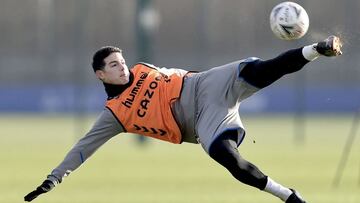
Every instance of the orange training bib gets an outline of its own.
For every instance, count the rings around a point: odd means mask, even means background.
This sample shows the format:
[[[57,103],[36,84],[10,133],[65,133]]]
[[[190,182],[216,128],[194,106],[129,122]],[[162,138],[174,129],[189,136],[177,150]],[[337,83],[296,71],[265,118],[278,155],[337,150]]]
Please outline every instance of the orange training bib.
[[[160,69],[143,64],[137,64],[130,70],[134,75],[134,80],[131,86],[129,87],[117,97],[107,101],[106,105],[113,113],[124,127],[126,131],[143,135],[174,143],[181,143],[181,133],[173,115],[171,109],[171,104],[180,96],[183,80],[183,75],[174,73],[174,74],[167,75],[161,72]]]

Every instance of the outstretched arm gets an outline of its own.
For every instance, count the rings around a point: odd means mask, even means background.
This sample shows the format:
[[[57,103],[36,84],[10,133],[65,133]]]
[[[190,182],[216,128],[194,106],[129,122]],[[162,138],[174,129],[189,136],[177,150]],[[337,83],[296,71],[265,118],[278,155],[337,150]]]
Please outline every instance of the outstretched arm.
[[[83,163],[101,146],[111,138],[116,135],[124,131],[115,118],[111,112],[106,108],[99,116],[97,120],[91,130],[82,138],[73,147],[68,153],[62,162],[49,174],[47,178],[38,188],[24,197],[25,201],[31,201],[41,194],[49,191],[58,184],[62,182],[63,178],[70,174],[71,172],[75,170]]]

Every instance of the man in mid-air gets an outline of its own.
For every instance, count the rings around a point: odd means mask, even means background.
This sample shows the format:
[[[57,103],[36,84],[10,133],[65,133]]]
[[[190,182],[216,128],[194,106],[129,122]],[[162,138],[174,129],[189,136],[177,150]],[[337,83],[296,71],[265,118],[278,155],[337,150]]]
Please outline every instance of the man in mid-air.
[[[295,190],[282,186],[263,173],[254,165],[243,158],[237,149],[246,135],[239,114],[239,106],[242,101],[258,91],[268,86],[286,74],[296,72],[302,68],[309,62],[320,56],[341,56],[341,43],[338,37],[330,36],[324,41],[299,48],[289,50],[270,60],[264,60],[253,58],[237,61],[202,72],[191,72],[180,69],[172,69],[160,68],[144,63],[139,63],[129,70],[119,48],[110,46],[101,48],[94,54],[92,66],[97,78],[103,82],[108,97],[104,109],[89,132],[70,150],[63,161],[48,175],[46,180],[32,192],[25,196],[25,201],[31,201],[41,194],[49,191],[62,182],[62,180],[83,163],[101,146],[112,137],[123,132],[129,132],[151,137],[177,144],[185,142],[192,143],[199,143],[208,155],[223,166],[238,180],[243,183],[267,192],[279,198],[286,203],[306,203]]]

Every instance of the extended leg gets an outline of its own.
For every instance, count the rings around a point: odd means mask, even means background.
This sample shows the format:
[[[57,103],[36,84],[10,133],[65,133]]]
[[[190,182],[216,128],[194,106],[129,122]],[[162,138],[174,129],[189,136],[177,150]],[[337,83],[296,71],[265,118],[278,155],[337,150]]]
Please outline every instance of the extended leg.
[[[267,180],[267,176],[266,176],[254,165],[242,158],[239,153],[237,149],[237,145],[236,141],[237,137],[237,130],[229,130],[224,133],[218,137],[218,139],[213,142],[209,150],[209,155],[215,160],[229,170],[230,173],[238,180],[246,184],[257,188],[261,190],[265,188]]]
[[[289,203],[305,203],[294,191],[279,184],[274,181],[270,178],[265,175],[254,165],[241,157],[237,149],[237,141],[238,136],[236,130],[230,130],[225,132],[216,139],[212,144],[209,150],[209,155],[216,161],[225,167],[236,179],[245,184],[255,187],[259,189],[270,193]]]
[[[266,61],[258,60],[250,63],[246,65],[240,73],[240,76],[244,78],[247,82],[259,88],[263,88],[271,84],[286,74],[292,73],[298,71],[303,67],[309,62],[302,54],[302,47],[297,49],[293,49],[286,52],[282,54],[277,57]]]
[[[240,76],[244,78],[247,82],[259,88],[263,88],[271,84],[286,74],[292,73],[297,71],[303,68],[308,62],[313,60],[321,55],[328,56],[337,56],[342,54],[341,49],[342,45],[338,37],[330,36],[325,40],[316,44],[311,45],[296,49],[289,50],[278,56],[272,59],[263,61],[259,60],[252,62],[245,66],[241,72],[240,71]]]

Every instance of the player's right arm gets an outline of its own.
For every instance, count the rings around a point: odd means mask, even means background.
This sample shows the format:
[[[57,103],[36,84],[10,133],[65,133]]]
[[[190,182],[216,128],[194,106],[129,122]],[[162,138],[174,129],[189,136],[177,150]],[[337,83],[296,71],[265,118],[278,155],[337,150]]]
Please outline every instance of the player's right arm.
[[[58,184],[62,182],[63,178],[69,175],[73,171],[75,170],[83,163],[101,146],[111,138],[116,135],[124,131],[123,129],[109,109],[105,109],[99,116],[97,120],[91,130],[82,138],[72,148],[65,157],[63,161],[49,174],[46,180],[38,187],[32,192],[25,196],[25,201],[31,201],[41,194],[45,193],[49,191]]]

